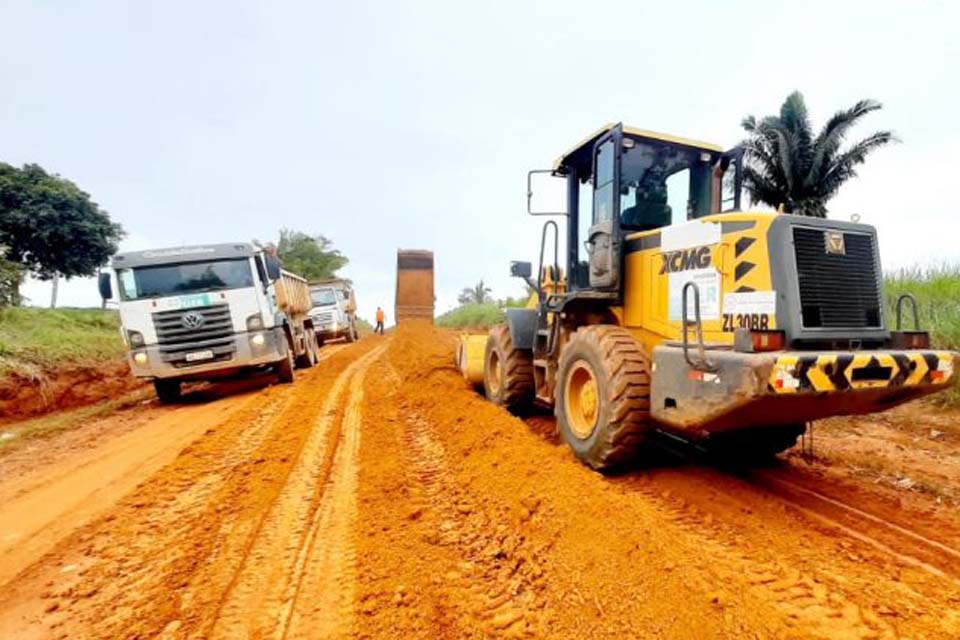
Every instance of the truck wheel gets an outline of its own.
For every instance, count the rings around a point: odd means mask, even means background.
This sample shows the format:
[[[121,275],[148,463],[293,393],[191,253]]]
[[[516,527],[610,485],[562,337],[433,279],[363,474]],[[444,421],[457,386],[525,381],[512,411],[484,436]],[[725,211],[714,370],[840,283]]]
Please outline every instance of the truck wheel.
[[[715,456],[718,460],[745,463],[759,463],[768,461],[776,455],[794,446],[807,428],[804,424],[755,427],[718,434],[709,437],[701,443],[710,456]]]
[[[531,350],[519,349],[514,346],[508,327],[503,325],[490,329],[486,345],[484,360],[484,388],[486,397],[493,402],[510,410],[517,410],[530,403],[534,394],[534,380],[532,354]]]
[[[296,364],[297,368],[306,369],[313,367],[316,362],[316,355],[314,346],[315,342],[315,338],[311,338],[309,332],[304,339],[304,352],[296,357]]]
[[[648,360],[631,334],[623,328],[612,325],[595,325],[579,329],[563,349],[559,363],[556,393],[555,412],[561,435],[581,461],[597,470],[606,470],[621,466],[634,459],[650,433],[649,416],[650,380]]]
[[[288,347],[286,357],[279,362],[276,366],[276,371],[279,382],[284,383],[292,383],[294,380],[294,359],[292,350]]]
[[[181,384],[180,380],[174,379],[154,379],[153,383],[155,388],[156,394],[161,403],[166,404],[171,404],[180,400],[181,396]]]

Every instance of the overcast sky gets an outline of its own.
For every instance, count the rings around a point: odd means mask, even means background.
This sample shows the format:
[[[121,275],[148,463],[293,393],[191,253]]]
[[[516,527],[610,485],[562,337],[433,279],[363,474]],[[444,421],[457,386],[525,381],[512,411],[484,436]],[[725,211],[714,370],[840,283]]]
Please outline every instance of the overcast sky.
[[[960,3],[944,0],[912,2],[737,2],[413,2],[144,2],[0,0],[0,162],[35,162],[78,183],[127,230],[122,250],[275,237],[281,226],[328,236],[351,260],[341,273],[356,281],[362,316],[370,318],[378,303],[392,316],[396,248],[428,248],[435,252],[438,312],[453,306],[459,289],[484,278],[498,297],[520,294],[521,285],[507,276],[509,259],[536,259],[541,220],[525,216],[525,171],[549,167],[557,155],[605,122],[615,121],[732,146],[741,138],[741,117],[773,113],[794,88],[803,91],[816,126],[862,97],[881,100],[885,109],[869,116],[859,134],[890,127],[904,142],[879,151],[830,205],[831,216],[846,219],[854,212],[879,229],[885,269],[960,258],[956,192],[960,122],[955,112],[960,99]],[[97,305],[94,283],[75,279],[60,288],[62,305]],[[24,291],[37,305],[49,302],[49,283],[30,283]]]

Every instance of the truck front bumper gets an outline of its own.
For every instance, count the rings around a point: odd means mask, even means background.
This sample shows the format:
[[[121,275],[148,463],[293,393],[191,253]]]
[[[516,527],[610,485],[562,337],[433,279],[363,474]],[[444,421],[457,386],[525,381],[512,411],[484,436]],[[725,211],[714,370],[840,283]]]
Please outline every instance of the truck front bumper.
[[[151,345],[130,351],[128,361],[133,375],[140,378],[208,379],[232,374],[242,369],[274,364],[287,356],[287,341],[282,329],[274,328],[265,330],[235,334],[229,347],[217,347],[213,358],[189,362],[177,355],[172,356],[169,348],[161,345]],[[198,344],[186,349],[178,347],[177,353],[201,352],[207,349],[204,345]]]
[[[957,353],[927,350],[897,350],[838,352],[793,352],[743,353],[722,349],[706,349],[709,371],[701,371],[688,366],[681,346],[664,345],[654,348],[651,396],[651,416],[666,426],[697,436],[744,427],[803,423],[831,416],[870,413],[884,410],[913,399],[942,390],[953,384]],[[688,355],[697,362],[697,350],[691,347]]]

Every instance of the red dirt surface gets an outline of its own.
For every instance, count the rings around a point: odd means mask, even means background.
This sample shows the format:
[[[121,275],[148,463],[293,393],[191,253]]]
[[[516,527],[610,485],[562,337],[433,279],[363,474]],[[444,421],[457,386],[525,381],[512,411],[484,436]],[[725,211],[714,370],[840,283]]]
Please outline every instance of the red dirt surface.
[[[132,376],[125,360],[94,365],[71,365],[34,377],[11,373],[0,376],[0,424],[48,413],[96,403],[115,398],[144,386],[144,382]]]
[[[131,469],[99,482],[100,491],[115,493],[90,513],[75,504],[99,484],[86,459],[63,454],[1,481],[0,510],[0,584],[0,638],[482,638],[956,638],[960,633],[960,536],[950,512],[924,491],[898,489],[849,473],[833,458],[811,465],[795,456],[767,469],[721,469],[690,456],[658,453],[633,472],[606,478],[583,467],[557,438],[549,415],[521,421],[485,401],[465,385],[452,363],[453,335],[413,321],[386,337],[371,337],[333,353],[295,382],[203,404],[143,411],[119,442],[109,439],[86,452],[106,470]],[[17,542],[33,538],[11,516],[29,502],[29,521],[67,522],[47,545]],[[57,500],[38,499],[55,485]],[[136,469],[154,450],[166,453]],[[839,425],[833,438],[847,439]]]

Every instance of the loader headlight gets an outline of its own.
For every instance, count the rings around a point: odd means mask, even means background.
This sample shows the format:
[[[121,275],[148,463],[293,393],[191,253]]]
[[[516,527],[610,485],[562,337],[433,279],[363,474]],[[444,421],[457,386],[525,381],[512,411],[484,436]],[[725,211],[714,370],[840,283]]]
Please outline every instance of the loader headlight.
[[[255,331],[260,330],[264,328],[263,320],[261,314],[257,313],[250,316],[246,319],[246,326],[248,331]]]
[[[133,347],[139,347],[143,346],[145,342],[142,333],[132,330],[127,330],[127,336],[129,344]]]
[[[147,363],[148,359],[146,352],[136,352],[133,357],[134,361],[138,364],[142,365]]]
[[[262,347],[265,343],[265,338],[263,334],[258,333],[251,337],[250,341],[252,345],[258,347]]]

